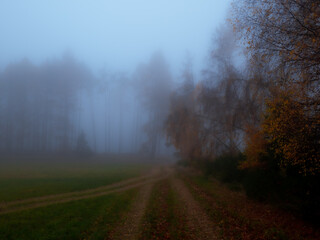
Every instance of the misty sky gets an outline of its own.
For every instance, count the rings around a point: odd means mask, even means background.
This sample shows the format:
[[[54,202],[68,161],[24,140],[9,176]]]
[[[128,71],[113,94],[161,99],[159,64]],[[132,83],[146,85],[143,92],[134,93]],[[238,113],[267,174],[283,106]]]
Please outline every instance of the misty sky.
[[[14,0],[0,0],[0,30],[1,34],[0,55],[0,65],[1,69],[10,62],[20,60],[25,57],[30,58],[34,63],[39,63],[48,58],[58,57],[66,50],[72,51],[76,57],[87,63],[95,72],[105,66],[109,69],[133,71],[138,63],[147,61],[150,55],[157,50],[162,50],[175,72],[180,70],[183,58],[188,50],[193,57],[195,66],[198,70],[203,67],[203,62],[208,50],[212,34],[218,25],[223,23],[230,1],[226,0],[115,0],[53,0],[49,1],[39,0],[18,1]]]

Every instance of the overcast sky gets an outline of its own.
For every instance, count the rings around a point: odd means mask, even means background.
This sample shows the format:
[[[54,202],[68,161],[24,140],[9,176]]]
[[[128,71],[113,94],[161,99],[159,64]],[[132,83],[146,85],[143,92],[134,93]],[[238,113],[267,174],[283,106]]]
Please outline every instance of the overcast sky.
[[[162,50],[175,72],[179,70],[186,52],[189,51],[194,58],[194,65],[198,70],[203,63],[207,53],[214,30],[222,24],[231,0],[83,0],[30,0],[26,1],[10,0],[0,0],[0,64],[2,68],[10,62],[19,60],[26,57],[37,63],[49,58],[60,56],[64,51],[69,50],[96,71],[105,66],[110,69],[132,71],[141,62],[145,62],[154,51]]]

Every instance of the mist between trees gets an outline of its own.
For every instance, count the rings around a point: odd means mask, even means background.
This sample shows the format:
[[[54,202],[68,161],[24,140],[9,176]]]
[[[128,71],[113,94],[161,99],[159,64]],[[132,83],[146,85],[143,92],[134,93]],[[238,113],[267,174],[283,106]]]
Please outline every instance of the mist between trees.
[[[245,159],[236,163],[240,169],[266,169],[276,166],[278,172],[291,172],[305,176],[314,176],[319,174],[320,167],[319,100],[319,23],[320,9],[316,1],[262,1],[244,0],[234,2],[229,12],[229,19],[214,33],[211,48],[208,52],[207,62],[198,80],[194,78],[200,74],[195,74],[192,65],[192,57],[186,57],[181,73],[177,76],[172,75],[169,65],[161,52],[154,53],[144,64],[140,64],[133,73],[117,72],[105,69],[98,74],[93,74],[88,67],[69,54],[37,65],[25,60],[8,65],[0,75],[0,151],[6,153],[51,152],[68,153],[84,148],[91,152],[141,152],[153,157],[159,154],[171,154],[175,151],[181,158],[189,162],[215,159],[225,155],[244,154]]]
[[[278,1],[267,1],[242,0],[233,2],[228,21],[216,31],[206,66],[202,73],[202,79],[194,84],[192,71],[188,63],[183,73],[184,81],[183,85],[172,93],[169,115],[166,122],[166,131],[169,142],[177,148],[182,159],[181,163],[201,168],[207,175],[212,175],[225,182],[241,183],[247,195],[260,199],[290,203],[293,211],[299,210],[300,214],[316,222],[320,214],[320,196],[319,187],[320,165],[320,101],[319,73],[320,69],[319,53],[320,45],[320,10],[319,1],[282,0]]]
[[[78,152],[84,154],[103,152],[120,153],[143,152],[148,155],[165,154],[171,151],[165,144],[164,134],[162,130],[168,107],[168,96],[171,87],[171,76],[164,59],[160,53],[155,53],[147,64],[142,64],[132,76],[122,72],[118,73],[102,70],[97,77],[84,63],[78,61],[71,53],[67,53],[60,58],[50,60],[39,65],[35,65],[27,59],[8,65],[0,75],[0,116],[0,151],[5,154],[50,153],[67,153]]]
[[[246,157],[235,164],[241,169],[263,169],[268,170],[276,168],[285,175],[294,173],[306,176],[318,176],[320,171],[319,96],[319,26],[320,8],[317,1],[256,1],[246,0],[234,2],[230,11],[230,18],[215,34],[207,65],[204,69],[201,81],[194,86],[192,82],[192,75],[188,67],[184,73],[185,81],[184,86],[173,94],[170,112],[167,122],[167,132],[171,143],[179,149],[182,157],[190,162],[196,159],[214,159],[224,155],[236,155],[243,152]]]

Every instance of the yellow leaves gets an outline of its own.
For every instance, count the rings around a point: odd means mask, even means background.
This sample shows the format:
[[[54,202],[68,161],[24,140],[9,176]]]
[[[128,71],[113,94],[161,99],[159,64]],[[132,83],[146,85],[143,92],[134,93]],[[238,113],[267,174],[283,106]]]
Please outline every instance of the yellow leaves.
[[[267,143],[264,137],[262,130],[253,126],[247,126],[246,129],[246,138],[245,136],[246,146],[245,153],[246,157],[246,161],[242,162],[239,167],[241,169],[254,168],[261,167],[263,164],[260,160],[262,156],[266,155],[267,153],[266,148],[267,150]]]
[[[296,54],[295,50],[291,50],[289,53],[290,57],[292,57]]]
[[[168,140],[179,150],[182,158],[186,159],[199,158],[202,153],[201,149],[202,143],[199,137],[200,128],[199,130],[200,124],[198,118],[194,114],[192,107],[187,107],[184,101],[184,98],[178,99],[177,97],[176,100],[171,103],[171,107],[168,119],[166,123],[166,132]],[[194,100],[190,95],[189,97]]]
[[[233,24],[233,32],[236,33],[237,32],[237,28],[236,25]]]
[[[315,139],[318,136],[314,134],[317,128],[317,124],[310,124],[310,120],[306,106],[301,104],[304,96],[298,88],[289,88],[281,91],[280,90],[278,95],[268,100],[266,104],[267,106],[266,116],[262,124],[263,133],[268,136],[268,144],[272,146],[275,153],[281,160],[281,164],[283,167],[294,166],[306,175],[313,174],[316,172],[320,173],[320,166],[316,163],[316,159],[319,158],[319,152],[315,149],[319,148],[319,144],[315,144]]]
[[[267,54],[263,54],[261,57],[261,61],[264,62],[266,62],[266,59],[268,55]]]

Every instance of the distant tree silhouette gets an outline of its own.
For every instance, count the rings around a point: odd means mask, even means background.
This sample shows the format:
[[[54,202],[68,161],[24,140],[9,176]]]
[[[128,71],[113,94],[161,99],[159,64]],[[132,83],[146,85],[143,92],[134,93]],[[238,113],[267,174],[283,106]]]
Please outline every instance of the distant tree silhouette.
[[[92,85],[94,77],[89,69],[83,64],[74,58],[72,55],[68,54],[59,59],[50,60],[38,65],[32,64],[29,60],[25,59],[19,62],[8,65],[0,75],[0,115],[2,116],[0,122],[0,151],[8,153],[23,152],[50,152],[54,151],[65,152],[70,152],[76,144],[76,139],[74,136],[76,125],[74,120],[80,105],[80,93]]]
[[[78,137],[77,142],[76,148],[76,152],[79,156],[86,157],[90,156],[92,153],[92,151],[87,141],[85,133],[82,131]]]
[[[136,71],[135,75],[135,79],[138,87],[137,88],[140,99],[142,105],[148,113],[148,121],[143,128],[147,136],[147,140],[146,144],[149,145],[148,147],[151,157],[155,157],[159,143],[164,132],[164,122],[167,117],[169,108],[169,97],[171,89],[172,81],[171,74],[167,63],[161,52],[156,52],[151,58],[147,64],[140,65]]]

